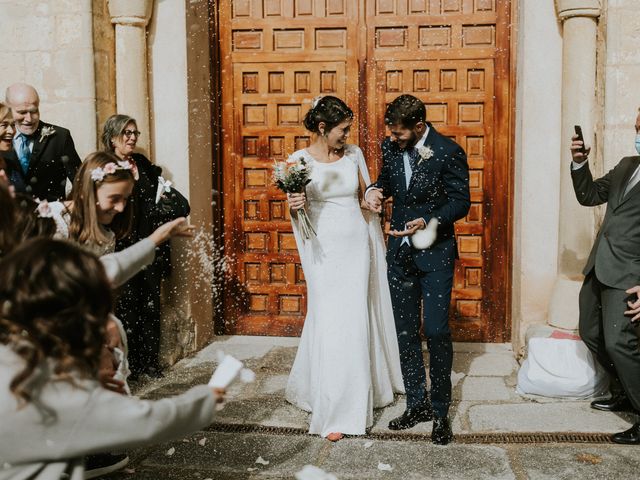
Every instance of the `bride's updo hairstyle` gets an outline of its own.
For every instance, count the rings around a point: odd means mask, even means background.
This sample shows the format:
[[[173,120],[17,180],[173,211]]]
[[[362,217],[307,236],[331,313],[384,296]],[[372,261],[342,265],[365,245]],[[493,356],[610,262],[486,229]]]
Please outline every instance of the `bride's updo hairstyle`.
[[[319,125],[322,121],[326,125],[324,133],[327,133],[336,126],[345,121],[354,117],[353,111],[339,98],[332,96],[325,96],[318,99],[314,99],[312,103],[312,107],[307,113],[304,119],[304,125],[307,130],[318,135],[322,135],[319,129]]]

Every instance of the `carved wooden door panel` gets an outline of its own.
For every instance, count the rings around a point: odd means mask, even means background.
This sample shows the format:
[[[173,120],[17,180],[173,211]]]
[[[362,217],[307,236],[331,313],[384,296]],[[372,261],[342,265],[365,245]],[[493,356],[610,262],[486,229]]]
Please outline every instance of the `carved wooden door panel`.
[[[460,258],[456,265],[451,308],[451,324],[455,340],[488,341],[506,341],[509,333],[507,305],[508,287],[509,175],[509,41],[508,32],[509,2],[497,0],[373,0],[367,3],[368,106],[367,123],[374,132],[363,140],[376,139],[366,147],[370,157],[380,157],[379,142],[385,136],[384,113],[387,104],[402,93],[410,93],[423,100],[427,107],[427,118],[439,132],[452,138],[463,147],[467,154],[470,172],[471,208],[467,216],[455,224]]]
[[[379,145],[386,134],[383,117],[386,104],[401,93],[412,93],[427,103],[428,118],[438,131],[456,140],[467,152],[470,170],[472,206],[468,216],[456,224],[460,257],[455,274],[452,304],[452,326],[456,340],[505,341],[509,337],[510,253],[509,195],[510,189],[510,89],[509,0],[226,0],[219,3],[219,19],[222,92],[224,248],[231,261],[229,274],[232,284],[225,289],[224,322],[217,332],[268,335],[299,335],[305,316],[305,285],[283,195],[270,184],[273,160],[282,160],[311,140],[301,123],[313,97],[320,94],[332,94],[345,99],[362,121],[352,129],[359,137],[349,139],[364,149],[374,179],[380,167]]]
[[[293,152],[306,146],[311,138],[301,123],[314,96],[330,94],[344,99],[352,105],[357,98],[358,78],[357,59],[354,55],[357,11],[355,2],[348,0],[234,0],[220,3],[223,118],[223,193],[225,236],[225,253],[231,258],[229,276],[232,282],[225,290],[224,325],[221,330],[227,333],[270,335],[299,335],[306,314],[305,285],[284,195],[272,185],[271,175],[274,160],[284,160]]]

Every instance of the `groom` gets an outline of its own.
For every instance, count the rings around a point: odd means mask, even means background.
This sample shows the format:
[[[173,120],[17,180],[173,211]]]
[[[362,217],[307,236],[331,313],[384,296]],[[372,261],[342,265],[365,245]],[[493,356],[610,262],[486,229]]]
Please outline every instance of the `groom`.
[[[466,156],[462,148],[452,140],[438,133],[426,120],[426,109],[422,101],[411,95],[402,95],[388,105],[384,120],[392,135],[382,143],[383,166],[377,181],[368,187],[365,193],[365,200],[371,210],[381,212],[383,198],[393,197],[393,206],[387,253],[388,274],[399,347],[402,372],[407,398],[405,413],[389,422],[389,429],[399,431],[433,419],[432,443],[445,445],[453,439],[448,413],[451,400],[452,343],[448,317],[457,249],[453,223],[466,215],[470,207],[469,178]],[[414,248],[410,236],[434,220],[438,223],[437,237],[431,246],[421,250]],[[426,376],[420,338],[421,322],[426,338],[430,356],[431,396],[426,392]],[[423,301],[423,318],[421,319],[421,301]]]

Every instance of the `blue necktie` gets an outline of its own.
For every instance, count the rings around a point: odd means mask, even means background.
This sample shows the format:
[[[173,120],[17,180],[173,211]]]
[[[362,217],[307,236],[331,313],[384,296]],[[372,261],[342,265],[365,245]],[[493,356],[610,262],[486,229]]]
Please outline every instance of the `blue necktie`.
[[[29,139],[23,134],[19,134],[17,137],[17,155],[21,166],[24,173],[26,174],[28,170],[29,166],[30,158],[31,153],[29,149]]]

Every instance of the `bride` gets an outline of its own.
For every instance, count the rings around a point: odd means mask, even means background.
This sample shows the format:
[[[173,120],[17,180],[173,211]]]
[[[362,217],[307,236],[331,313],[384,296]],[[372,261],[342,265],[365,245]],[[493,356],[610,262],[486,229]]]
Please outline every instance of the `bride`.
[[[361,186],[371,184],[362,152],[357,146],[346,143],[353,119],[353,111],[341,100],[331,95],[315,100],[304,120],[304,126],[316,136],[310,146],[293,154],[295,160],[303,158],[311,170],[311,180],[304,193],[287,195],[296,240],[307,285],[307,313],[297,353],[287,385],[286,400],[311,414],[309,433],[318,434],[332,441],[340,440],[344,434],[361,435],[373,424],[373,409],[384,407],[393,401],[394,393],[404,393],[395,328],[386,273],[384,243],[378,215],[360,208],[359,191]],[[298,229],[296,211],[304,207],[317,234],[305,240]]]

